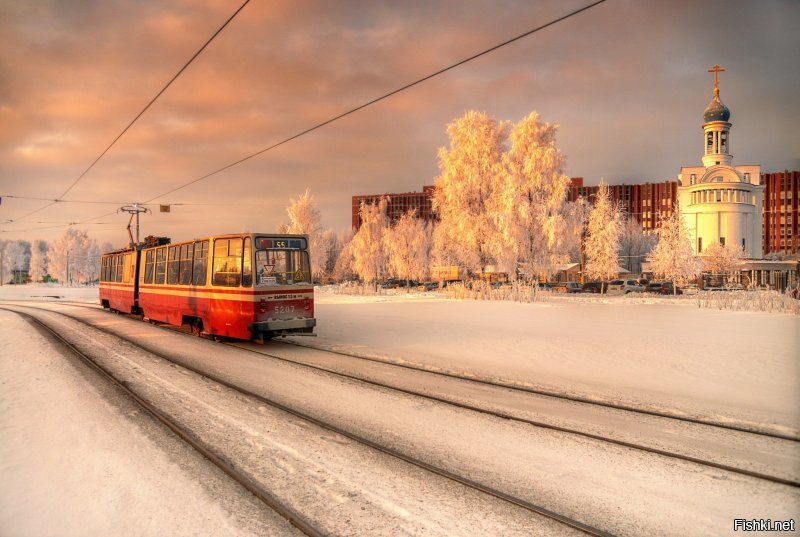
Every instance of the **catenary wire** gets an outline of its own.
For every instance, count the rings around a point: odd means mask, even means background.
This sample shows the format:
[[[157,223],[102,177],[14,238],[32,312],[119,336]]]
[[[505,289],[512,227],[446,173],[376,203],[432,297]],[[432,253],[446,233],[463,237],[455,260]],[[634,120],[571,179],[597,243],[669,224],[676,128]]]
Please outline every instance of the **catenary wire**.
[[[598,0],[590,4],[541,25],[468,57],[376,98],[286,138],[267,147],[172,189],[147,200],[142,204],[148,204],[158,199],[211,177],[310,133],[370,106],[465,64],[533,34],[588,10],[606,1],[607,0]],[[100,218],[104,218],[116,214],[116,212],[100,215],[77,223],[84,224]]]
[[[122,131],[102,152],[73,182],[62,194],[49,203],[14,220],[9,220],[2,223],[7,223],[22,220],[47,208],[61,201],[63,197],[73,189],[88,173],[108,152],[116,143],[174,82],[243,9],[251,0],[245,0],[241,5],[194,54],[183,66],[131,121]]]
[[[204,180],[245,162],[251,159],[321,128],[404,91],[442,74],[540,31],[588,10],[606,1],[604,0],[597,0],[592,3],[507,40],[414,81],[322,122],[288,137],[267,147],[188,182],[152,198],[145,203],[148,203]]]

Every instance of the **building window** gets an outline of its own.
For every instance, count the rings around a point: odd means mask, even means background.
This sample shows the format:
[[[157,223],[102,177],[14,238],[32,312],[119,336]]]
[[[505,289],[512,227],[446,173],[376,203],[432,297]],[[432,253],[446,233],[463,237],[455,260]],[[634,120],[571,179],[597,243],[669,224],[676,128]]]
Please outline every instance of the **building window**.
[[[744,250],[746,247],[746,239],[744,238],[742,238],[742,249]]]
[[[725,246],[725,237],[720,237],[719,240],[721,246]]]
[[[698,250],[697,248],[698,253],[702,252],[702,237],[699,237],[698,240]]]

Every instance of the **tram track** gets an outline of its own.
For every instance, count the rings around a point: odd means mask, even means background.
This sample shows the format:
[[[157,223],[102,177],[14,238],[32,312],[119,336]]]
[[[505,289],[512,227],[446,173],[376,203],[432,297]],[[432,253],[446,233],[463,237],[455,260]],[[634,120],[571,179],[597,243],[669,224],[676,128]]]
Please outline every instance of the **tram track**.
[[[344,373],[333,368],[316,365],[236,343],[228,343],[228,345],[283,361],[366,383],[383,388],[414,396],[421,397],[467,410],[475,411],[500,418],[511,420],[537,427],[570,434],[624,447],[740,474],[775,483],[800,488],[800,480],[784,478],[674,452],[620,439],[605,435],[595,434],[578,429],[556,425],[544,421],[524,418],[512,413],[493,410],[486,407],[461,402],[445,396],[437,396],[418,390],[403,387],[367,378],[363,375]],[[367,359],[384,365],[394,366],[451,378],[466,382],[474,382],[504,389],[515,389],[506,385],[445,373],[432,372],[427,370],[373,359]],[[791,441],[798,441],[793,438],[761,433],[749,430],[733,429],[729,427],[722,428],[752,435]],[[358,358],[358,356],[303,345],[291,344],[323,352],[331,352],[335,354]],[[713,426],[707,423],[670,417],[670,419],[701,425]],[[591,404],[584,401],[564,398],[573,402]],[[522,389],[527,393],[542,394]],[[596,405],[604,408],[609,405]],[[649,412],[643,412],[647,415],[654,415]],[[620,407],[611,407],[619,411]],[[657,417],[666,417],[655,413]]]
[[[428,367],[406,363],[399,363],[389,359],[320,347],[303,342],[283,338],[271,341],[275,343],[294,346],[398,368],[406,369],[446,378],[516,391],[549,398],[638,414],[686,423],[690,423],[788,441],[800,442],[800,437],[796,434],[785,434],[772,430],[716,421],[700,417],[693,417],[607,401],[597,398],[575,395],[527,386],[509,381],[496,380],[441,371]],[[74,306],[97,310],[102,310],[101,306],[79,302],[59,301],[58,304]],[[183,333],[188,333],[180,328],[162,324],[163,329],[174,330]],[[236,342],[227,341],[226,344],[249,350],[253,350]],[[273,357],[285,359],[279,356]]]
[[[118,334],[114,330],[88,322],[84,319],[60,311],[27,305],[0,305],[1,309],[22,315],[46,330],[58,341],[107,378],[182,439],[261,500],[269,507],[282,515],[306,535],[325,535],[302,515],[284,506],[248,475],[240,473],[224,456],[217,454],[194,436],[192,432],[184,429],[131,389],[124,380],[119,379],[61,335],[46,322],[29,313],[23,312],[16,308],[27,308],[53,313],[82,324],[114,337],[157,357],[220,385],[321,428],[349,439],[359,444],[476,491],[589,535],[608,536],[613,535],[602,529],[561,514],[542,506],[422,460],[333,424],[326,422],[298,409],[292,408],[207,371],[174,359],[170,355],[157,352],[148,346],[143,346],[140,341]],[[86,308],[98,309],[86,304],[76,304]],[[189,338],[194,336],[184,333]]]
[[[280,343],[342,356],[425,373],[442,377],[465,381],[566,401],[661,418],[686,423],[690,423],[789,441],[800,442],[800,436],[787,434],[728,423],[724,423],[708,419],[686,416],[628,405],[610,402],[588,397],[584,397],[526,386],[511,382],[506,382],[471,376],[460,375],[455,373],[445,372],[411,364],[398,363],[390,360],[336,350],[323,348],[292,340],[280,340]]]
[[[323,537],[327,535],[316,527],[303,515],[281,501],[246,474],[240,471],[223,456],[218,454],[201,440],[190,430],[184,427],[161,411],[153,404],[130,387],[128,382],[119,379],[109,370],[88,354],[82,351],[48,324],[31,314],[0,306],[0,309],[18,314],[41,330],[52,340],[65,347],[85,364],[130,398],[141,408],[217,467],[225,474],[246,489],[270,509],[276,512],[304,534],[310,537]]]
[[[310,369],[416,397],[420,397],[455,407],[525,424],[531,426],[555,431],[657,455],[684,461],[800,489],[800,480],[794,477],[783,477],[702,458],[623,439],[606,434],[598,434],[572,427],[567,427],[541,420],[527,418],[514,413],[495,410],[477,404],[460,401],[443,393],[436,395],[421,390],[381,381],[363,374],[353,374],[331,367],[320,366],[305,360],[282,356],[264,346],[235,342],[222,342],[225,345]],[[686,419],[667,414],[642,411],[621,405],[609,405],[582,398],[555,395],[537,390],[489,380],[436,371],[407,364],[399,364],[377,358],[320,348],[305,344],[280,340],[278,344],[307,349],[348,358],[367,361],[385,367],[412,371],[467,383],[481,385],[581,404],[656,417],[689,424],[711,427],[742,434],[739,440],[742,445],[747,445],[748,441],[755,437],[771,438],[780,441],[798,442],[796,438],[713,423],[706,420]],[[195,337],[179,328],[164,326],[188,337]],[[92,309],[101,309],[91,305],[77,303],[71,304]],[[62,312],[57,312],[75,320],[79,319]],[[135,345],[139,345],[137,341],[125,339]],[[93,326],[99,330],[108,331],[102,327]]]

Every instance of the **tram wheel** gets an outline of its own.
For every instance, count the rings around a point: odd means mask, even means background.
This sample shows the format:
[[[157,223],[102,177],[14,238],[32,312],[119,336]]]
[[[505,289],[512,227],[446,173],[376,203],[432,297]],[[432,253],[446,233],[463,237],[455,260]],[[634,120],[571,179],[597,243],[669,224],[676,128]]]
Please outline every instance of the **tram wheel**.
[[[198,318],[191,323],[191,326],[192,334],[198,337],[202,335],[203,325],[202,320]]]

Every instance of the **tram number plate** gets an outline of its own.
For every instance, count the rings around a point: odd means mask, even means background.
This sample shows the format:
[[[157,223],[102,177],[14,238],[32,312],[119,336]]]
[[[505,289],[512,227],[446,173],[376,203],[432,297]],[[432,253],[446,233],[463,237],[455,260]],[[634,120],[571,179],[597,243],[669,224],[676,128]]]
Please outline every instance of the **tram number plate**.
[[[293,313],[295,309],[295,306],[291,305],[276,305],[274,309],[275,314],[276,313]]]

